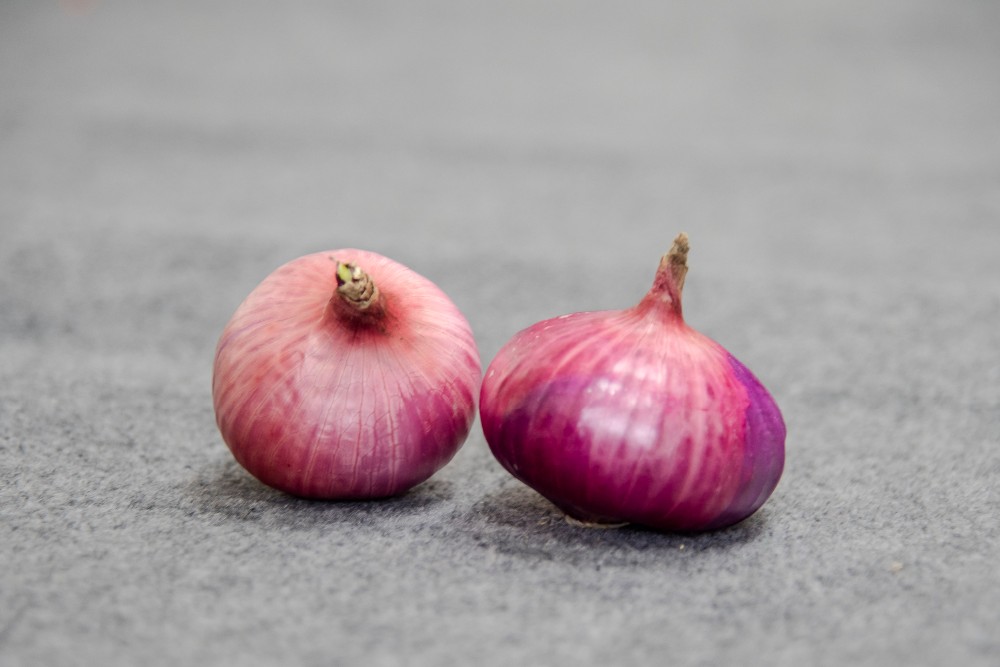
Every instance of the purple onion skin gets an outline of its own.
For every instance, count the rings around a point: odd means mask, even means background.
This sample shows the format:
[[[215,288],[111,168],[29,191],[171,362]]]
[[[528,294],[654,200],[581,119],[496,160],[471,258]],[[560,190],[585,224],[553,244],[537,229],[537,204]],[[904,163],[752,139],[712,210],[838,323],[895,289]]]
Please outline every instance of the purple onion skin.
[[[681,317],[680,292],[684,277],[672,276],[665,256],[652,289],[637,307],[619,311],[578,313],[540,322],[515,335],[488,367],[480,394],[480,419],[492,453],[505,469],[578,521],[597,524],[633,523],[664,531],[693,532],[728,527],[752,515],[773,492],[782,474],[786,431],[782,416],[771,395],[746,367],[715,342],[687,326]]]

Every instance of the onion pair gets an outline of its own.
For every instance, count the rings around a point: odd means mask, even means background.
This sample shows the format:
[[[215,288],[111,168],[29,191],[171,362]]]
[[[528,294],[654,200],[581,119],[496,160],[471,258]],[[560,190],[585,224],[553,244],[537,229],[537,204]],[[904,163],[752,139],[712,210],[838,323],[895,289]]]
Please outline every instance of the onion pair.
[[[686,273],[687,239],[682,234],[661,262],[651,289],[638,305],[626,310],[573,314],[541,322],[517,334],[494,358],[481,384],[479,356],[468,323],[451,301],[427,279],[382,256],[353,249],[304,256],[277,269],[250,294],[224,329],[215,354],[213,396],[219,429],[238,462],[264,483],[302,497],[337,499],[375,498],[398,494],[427,479],[450,460],[469,434],[479,387],[481,424],[490,449],[504,468],[580,522],[600,524],[636,523],[664,530],[688,531],[724,528],[757,511],[775,488],[783,468],[785,427],[776,404],[758,380],[722,347],[685,325],[681,312],[681,291]]]

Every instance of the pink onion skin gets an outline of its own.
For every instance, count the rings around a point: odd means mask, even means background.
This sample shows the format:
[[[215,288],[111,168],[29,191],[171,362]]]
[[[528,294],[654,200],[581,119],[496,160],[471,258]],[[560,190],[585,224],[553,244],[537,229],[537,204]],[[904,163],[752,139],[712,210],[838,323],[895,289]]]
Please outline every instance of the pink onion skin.
[[[429,280],[386,257],[362,250],[343,249],[307,255],[286,263],[267,277],[240,305],[222,333],[217,346],[213,374],[213,396],[218,428],[237,461],[261,482],[296,496],[319,499],[368,499],[397,495],[424,481],[450,461],[466,439],[474,419],[476,392],[481,379],[480,359],[469,324],[449,298]],[[379,315],[357,315],[336,293],[338,262],[361,268],[379,290]]]
[[[678,281],[665,255],[652,289],[638,305],[627,310],[578,313],[540,322],[518,333],[503,347],[487,369],[480,396],[480,419],[491,451],[504,468],[578,521],[599,524],[633,523],[664,531],[693,532],[729,527],[753,514],[771,495],[783,472],[786,429],[776,402],[751,372],[717,343],[684,324],[680,299],[686,263]]]

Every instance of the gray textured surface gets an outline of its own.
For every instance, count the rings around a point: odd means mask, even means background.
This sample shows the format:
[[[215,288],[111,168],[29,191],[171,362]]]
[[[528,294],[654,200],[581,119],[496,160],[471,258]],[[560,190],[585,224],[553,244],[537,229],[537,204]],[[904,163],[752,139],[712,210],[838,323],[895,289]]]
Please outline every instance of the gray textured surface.
[[[921,664],[997,665],[1000,660],[1000,501],[1000,78],[1000,5],[993,2],[664,3],[398,2],[179,3],[8,1],[0,10],[0,664],[292,664],[296,665]],[[681,228],[693,239],[685,309],[690,323],[720,341],[758,373],[782,405],[790,431],[786,475],[763,512],[732,530],[697,537],[576,529],[494,464],[478,428],[453,463],[406,497],[380,503],[330,504],[298,501],[260,486],[233,463],[214,426],[208,383],[215,338],[240,299],[276,265],[306,252],[354,245],[388,254],[435,280],[468,315],[486,362],[515,330],[568,311],[630,306],[646,289],[659,255]]]

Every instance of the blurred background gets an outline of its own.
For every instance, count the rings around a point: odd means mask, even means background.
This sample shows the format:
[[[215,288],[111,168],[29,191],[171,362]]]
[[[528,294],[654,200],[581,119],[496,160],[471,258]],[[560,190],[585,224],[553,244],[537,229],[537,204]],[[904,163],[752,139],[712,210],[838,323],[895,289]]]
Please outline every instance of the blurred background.
[[[60,2],[5,2],[0,10],[4,197],[0,202],[7,253],[45,227],[75,241],[54,270],[101,272],[85,255],[115,248],[134,257],[133,289],[170,298],[160,258],[212,266],[217,285],[187,286],[198,300],[231,288],[230,301],[247,290],[220,272],[236,268],[249,277],[308,250],[353,246],[375,249],[440,280],[450,273],[477,291],[461,307],[500,307],[518,328],[560,308],[618,307],[633,299],[677,231],[686,230],[694,243],[692,292],[710,294],[735,285],[707,285],[725,267],[744,278],[745,296],[759,305],[776,291],[836,279],[873,292],[931,274],[940,282],[961,283],[993,263],[995,245],[964,242],[970,231],[996,239],[1000,88],[997,82],[999,9],[989,2],[809,3],[579,2],[288,2],[159,3],[64,0]],[[539,285],[512,276],[510,266],[524,263],[543,275],[557,305],[538,298]],[[588,284],[611,266],[626,294]],[[481,331],[488,357],[511,332]],[[172,312],[157,327],[179,324]]]
[[[124,664],[284,657],[300,664],[468,664],[526,659],[549,664],[601,664],[615,658],[782,664],[993,662],[998,658],[995,572],[1000,384],[1000,3],[983,0],[679,2],[424,2],[4,0],[0,4],[0,551],[8,561],[0,585],[0,659],[65,665],[80,657]],[[477,426],[459,457],[425,490],[384,508],[304,505],[260,488],[233,464],[214,427],[208,386],[215,339],[241,299],[277,265],[308,252],[355,246],[388,255],[439,283],[471,320],[485,366],[510,335],[538,320],[572,311],[627,307],[643,296],[661,255],[682,229],[692,240],[685,309],[688,322],[722,343],[756,372],[782,405],[790,430],[787,474],[760,521],[698,542],[634,531],[581,537],[553,519],[550,508],[518,490],[492,460]],[[232,552],[233,544],[263,544],[289,523],[299,527],[297,551]],[[356,597],[312,596],[323,576],[365,582]],[[316,639],[288,619],[313,614],[304,627],[328,632]],[[291,562],[304,563],[296,575],[266,576]],[[701,560],[677,560],[681,544]],[[330,521],[346,542],[331,543]]]

